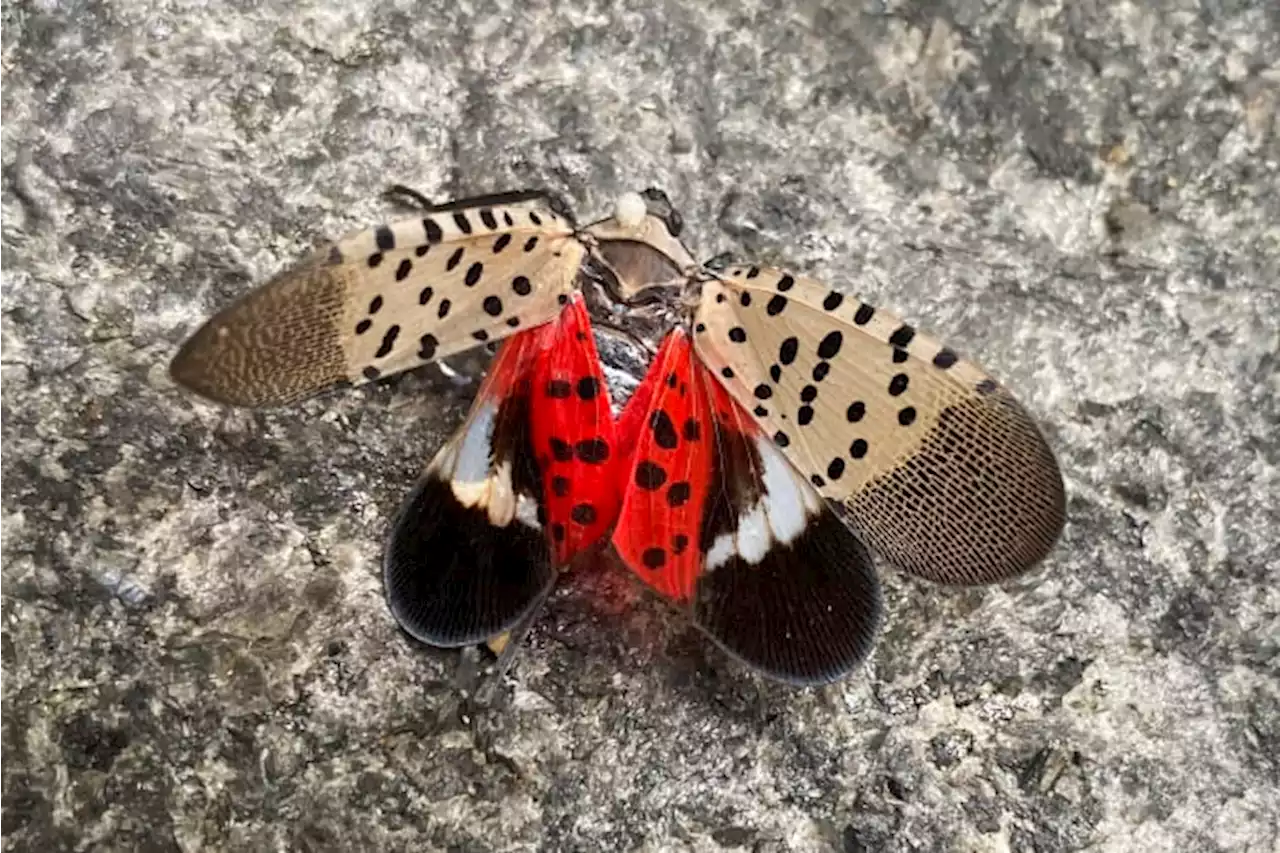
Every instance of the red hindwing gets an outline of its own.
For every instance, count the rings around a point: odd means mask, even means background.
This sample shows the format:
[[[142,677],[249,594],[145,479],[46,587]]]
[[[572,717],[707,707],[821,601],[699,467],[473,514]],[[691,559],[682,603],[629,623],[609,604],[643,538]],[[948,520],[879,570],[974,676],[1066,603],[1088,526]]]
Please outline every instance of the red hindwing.
[[[708,390],[695,366],[695,356],[682,331],[677,330],[666,337],[645,378],[620,416],[618,434],[623,446],[631,449],[624,473],[621,519],[612,540],[620,556],[649,585],[668,598],[681,603],[691,597],[702,560],[698,543],[701,513],[706,502],[711,470]]]
[[[383,564],[389,609],[409,634],[434,646],[457,646],[483,641],[510,629],[531,612],[554,584],[557,569],[602,536],[615,519],[620,499],[614,471],[617,465],[613,418],[582,297],[575,295],[555,321],[507,338],[495,358],[464,423],[436,455],[400,509],[391,531]]]
[[[880,591],[868,551],[830,509],[808,480],[795,469],[694,353],[686,334],[678,328],[667,336],[647,375],[619,419],[618,440],[629,449],[622,482],[622,504],[612,542],[622,560],[647,584],[687,612],[693,622],[734,657],[772,677],[798,684],[824,683],[844,675],[867,655],[880,619]]]
[[[617,481],[619,456],[610,398],[596,349],[587,312],[580,296],[575,296],[554,326],[532,371],[531,400],[531,437],[542,473],[547,525],[557,565],[564,565],[603,536],[615,521],[621,499]]]

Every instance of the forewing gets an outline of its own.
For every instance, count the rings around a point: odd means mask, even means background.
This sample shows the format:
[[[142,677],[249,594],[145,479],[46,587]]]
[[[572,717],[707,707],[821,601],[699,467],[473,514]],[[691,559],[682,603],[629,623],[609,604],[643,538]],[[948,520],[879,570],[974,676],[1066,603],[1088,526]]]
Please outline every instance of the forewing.
[[[618,429],[621,442],[636,436],[613,543],[622,559],[650,586],[685,609],[696,624],[729,653],[770,677],[797,684],[823,683],[841,677],[866,657],[881,618],[879,585],[868,552],[699,362],[682,331],[669,334],[644,382],[624,412]],[[632,405],[645,409],[641,419]]]
[[[615,522],[621,498],[616,474],[620,463],[610,399],[582,297],[576,294],[565,310],[536,365],[532,387],[532,438],[542,469],[549,531],[557,564],[567,565],[575,555],[598,541]]]
[[[395,618],[408,633],[427,644],[446,647],[475,644],[510,629],[531,609],[555,579],[553,559],[540,518],[545,511],[541,476],[536,462],[531,429],[531,388],[538,358],[556,336],[555,324],[518,334],[503,343],[463,425],[433,459],[394,520],[384,556],[384,580],[388,604]]]
[[[234,405],[254,407],[287,404],[343,383],[360,384],[550,321],[572,291],[585,251],[568,220],[538,197],[507,204],[468,206],[464,202],[438,207],[420,216],[356,233],[318,251],[216,314],[185,343],[169,368],[175,382],[211,400]]]
[[[978,367],[892,315],[807,279],[777,269],[733,268],[720,280],[705,283],[695,322],[695,348],[725,386],[823,496],[835,502],[852,528],[888,561],[913,574],[938,582],[971,584],[999,581],[1026,571],[1045,556],[1058,538],[1064,519],[1064,491],[1057,463],[1035,423],[1013,396]]]

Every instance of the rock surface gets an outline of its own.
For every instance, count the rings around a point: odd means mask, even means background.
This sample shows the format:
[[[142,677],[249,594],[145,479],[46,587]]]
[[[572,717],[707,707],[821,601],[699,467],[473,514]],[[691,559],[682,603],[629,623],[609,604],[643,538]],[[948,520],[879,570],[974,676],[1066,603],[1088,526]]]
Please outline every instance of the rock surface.
[[[114,4],[7,3],[3,13],[3,812],[4,850],[695,850],[1254,851],[1280,850],[1280,63],[1280,7],[1273,3],[827,2],[423,3]],[[760,681],[725,659],[618,570],[580,571],[551,601],[493,707],[476,707],[456,685],[471,658],[420,649],[399,633],[382,602],[378,563],[387,521],[423,463],[460,419],[468,398],[425,371],[267,414],[218,409],[178,393],[165,374],[174,347],[214,308],[291,261],[313,242],[383,218],[378,191],[395,180],[442,198],[537,184],[563,191],[584,217],[604,213],[616,192],[657,184],[673,195],[701,258],[723,251],[786,262],[897,311],[978,358],[1040,417],[1067,476],[1070,520],[1059,547],[1042,569],[1017,585],[974,591],[939,590],[887,572],[888,625],[865,670],[829,689],[799,692]]]

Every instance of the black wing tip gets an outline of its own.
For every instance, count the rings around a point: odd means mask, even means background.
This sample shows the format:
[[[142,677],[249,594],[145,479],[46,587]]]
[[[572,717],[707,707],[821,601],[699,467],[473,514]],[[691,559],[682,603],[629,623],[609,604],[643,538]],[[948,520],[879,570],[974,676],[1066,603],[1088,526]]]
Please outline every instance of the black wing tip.
[[[841,680],[868,658],[883,620],[882,593],[869,551],[826,506],[790,545],[775,545],[758,564],[750,564],[737,557],[707,573],[699,582],[693,621],[732,657],[769,678],[797,687],[819,686]]]
[[[408,495],[392,524],[383,561],[384,588],[389,609],[401,628],[414,639],[437,648],[453,648],[481,643],[515,626],[529,613],[555,578],[547,545],[543,535],[514,521],[506,528],[494,528],[483,511],[459,504],[448,483],[428,472]]]

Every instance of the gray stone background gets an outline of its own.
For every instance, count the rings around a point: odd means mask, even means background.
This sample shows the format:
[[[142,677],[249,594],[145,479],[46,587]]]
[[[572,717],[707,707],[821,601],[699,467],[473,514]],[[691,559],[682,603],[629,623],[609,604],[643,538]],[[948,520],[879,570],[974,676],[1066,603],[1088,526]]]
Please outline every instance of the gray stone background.
[[[8,850],[657,850],[1280,851],[1280,442],[1280,141],[1280,5],[1262,0],[1087,2],[542,2],[151,3],[13,2],[3,6],[3,849]],[[945,591],[887,573],[888,625],[865,669],[834,688],[799,692],[761,681],[725,659],[614,566],[581,569],[551,601],[493,707],[474,707],[460,690],[471,658],[424,650],[401,636],[383,604],[378,566],[386,524],[417,472],[463,415],[468,398],[428,370],[266,414],[218,409],[176,392],[165,372],[176,345],[213,309],[298,257],[309,245],[387,216],[377,192],[395,180],[442,198],[531,185],[555,187],[593,218],[622,190],[661,185],[684,211],[695,250],[781,260],[899,312],[987,364],[1043,422],[1069,485],[1069,522],[1058,549],[1035,576],[999,589]]]

